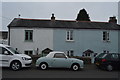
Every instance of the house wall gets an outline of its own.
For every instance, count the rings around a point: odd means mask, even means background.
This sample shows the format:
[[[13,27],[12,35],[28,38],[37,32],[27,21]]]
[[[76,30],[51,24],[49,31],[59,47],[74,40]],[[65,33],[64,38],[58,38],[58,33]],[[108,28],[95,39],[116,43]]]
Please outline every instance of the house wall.
[[[47,48],[49,48],[56,51],[63,51],[65,52],[69,50],[74,50],[74,55],[77,56],[82,56],[82,53],[87,50],[89,49],[95,52],[96,53],[100,53],[104,51],[102,50],[106,50],[110,52],[119,52],[118,49],[118,31],[116,30],[108,30],[110,35],[110,40],[109,42],[105,42],[101,39],[103,39],[103,31],[107,31],[105,30],[100,30],[84,29],[72,29],[73,31],[73,35],[74,41],[66,41],[66,31],[70,29],[58,29],[36,28],[11,28],[10,31],[10,44],[13,48],[17,48],[21,53],[24,53],[25,50],[32,50],[34,51],[33,54],[37,54],[35,53],[38,47],[39,51],[39,53],[43,50]],[[33,42],[26,42],[25,39],[25,30],[33,30]]]
[[[118,24],[120,24],[120,0],[118,3]]]
[[[118,3],[118,23],[120,26],[120,0]],[[119,37],[118,41],[119,39],[118,43],[119,41],[118,45],[119,44],[118,48],[119,47],[118,49],[120,54],[120,37]],[[120,31],[119,30],[118,36],[120,36],[120,35]]]
[[[103,39],[103,31],[107,31],[105,30],[94,30],[88,29],[90,30],[85,29],[87,30],[83,29],[73,29],[73,35],[74,41],[66,41],[66,33],[67,29],[54,29],[54,38],[53,36],[54,40],[53,38],[54,45],[53,46],[54,50],[62,51],[66,52],[68,50],[74,50],[74,55],[77,56],[82,56],[82,53],[87,50],[89,49],[94,51],[96,53],[100,53],[104,51],[102,50],[106,50],[110,52],[118,52],[118,31],[113,30],[109,30],[110,38],[109,36],[110,40],[109,42],[105,42],[101,39]]]
[[[53,30],[51,29],[45,29],[39,28],[41,29],[37,28],[39,29],[35,28],[36,29],[32,28],[11,28],[10,31],[10,44],[13,48],[17,48],[19,52],[20,51],[22,53],[24,53],[25,50],[33,50],[33,54],[36,54],[37,47],[39,50],[38,52],[41,53],[41,51],[47,48],[53,49]],[[25,30],[33,30],[33,42],[26,42],[25,39]]]

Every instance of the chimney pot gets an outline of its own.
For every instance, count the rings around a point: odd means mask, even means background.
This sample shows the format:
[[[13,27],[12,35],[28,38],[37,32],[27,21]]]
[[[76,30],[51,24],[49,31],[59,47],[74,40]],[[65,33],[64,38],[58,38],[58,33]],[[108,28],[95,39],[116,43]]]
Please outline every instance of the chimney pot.
[[[52,13],[51,21],[52,19],[54,21],[55,20],[54,13]]]
[[[114,17],[110,17],[109,20],[110,23],[117,23],[117,21],[116,16],[112,16]]]

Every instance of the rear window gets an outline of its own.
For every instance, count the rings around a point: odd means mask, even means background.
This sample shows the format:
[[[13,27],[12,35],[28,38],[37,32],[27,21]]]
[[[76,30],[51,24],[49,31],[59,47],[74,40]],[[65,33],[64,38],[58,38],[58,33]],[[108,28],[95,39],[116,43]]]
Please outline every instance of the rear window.
[[[106,53],[102,53],[98,55],[97,58],[103,58],[107,56],[107,54]]]
[[[118,59],[118,57],[119,59],[118,54],[112,54],[111,57],[113,59]]]

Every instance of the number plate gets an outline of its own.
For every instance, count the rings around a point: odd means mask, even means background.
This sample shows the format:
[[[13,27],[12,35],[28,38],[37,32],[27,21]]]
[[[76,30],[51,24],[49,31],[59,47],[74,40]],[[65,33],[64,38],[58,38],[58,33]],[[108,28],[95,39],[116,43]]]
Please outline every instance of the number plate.
[[[99,65],[99,63],[96,63],[96,65]]]

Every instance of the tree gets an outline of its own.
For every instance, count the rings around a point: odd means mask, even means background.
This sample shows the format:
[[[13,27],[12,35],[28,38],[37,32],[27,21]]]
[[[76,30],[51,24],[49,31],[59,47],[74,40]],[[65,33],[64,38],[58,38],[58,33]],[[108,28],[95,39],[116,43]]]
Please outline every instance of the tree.
[[[85,9],[81,9],[83,10],[80,10],[77,16],[77,19],[75,20],[80,21],[90,21],[89,17],[89,13],[88,15]]]

